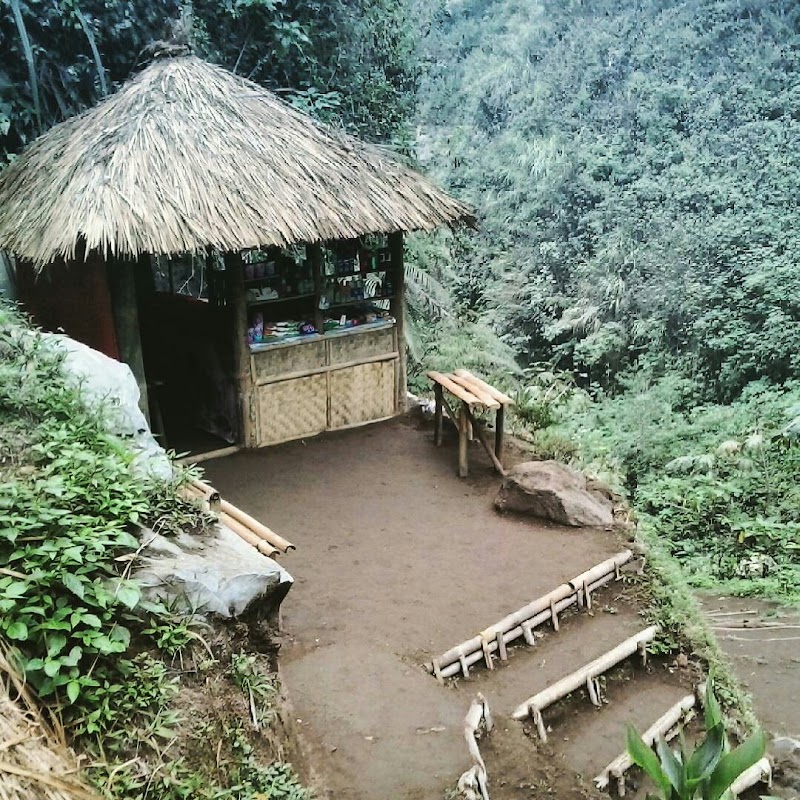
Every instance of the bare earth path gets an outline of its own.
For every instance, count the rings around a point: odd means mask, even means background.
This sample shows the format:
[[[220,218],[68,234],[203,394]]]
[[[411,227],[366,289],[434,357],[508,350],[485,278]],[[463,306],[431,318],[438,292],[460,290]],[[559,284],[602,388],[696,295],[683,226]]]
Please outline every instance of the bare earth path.
[[[522,700],[645,626],[620,586],[604,590],[593,617],[576,614],[534,648],[519,647],[496,672],[476,671],[473,679],[442,688],[419,664],[621,549],[624,543],[612,533],[541,526],[496,514],[490,504],[500,482],[474,446],[471,456],[474,474],[466,481],[456,478],[453,442],[438,450],[410,418],[404,419],[209,462],[206,476],[225,496],[295,542],[299,549],[282,560],[298,581],[284,604],[284,630],[289,639],[281,653],[282,666],[305,737],[310,742],[323,783],[337,800],[383,800],[440,799],[469,763],[462,733],[463,717],[476,690],[484,691],[501,723],[497,747],[502,747],[504,726],[510,747],[529,743],[505,716]],[[581,723],[572,720],[571,705],[553,716],[561,757],[588,779],[621,750],[623,723],[636,716],[644,727],[684,693],[679,680],[661,669],[630,682],[642,684],[636,694],[609,687],[612,704],[596,712],[581,698]],[[530,797],[530,789],[515,783],[492,797]]]

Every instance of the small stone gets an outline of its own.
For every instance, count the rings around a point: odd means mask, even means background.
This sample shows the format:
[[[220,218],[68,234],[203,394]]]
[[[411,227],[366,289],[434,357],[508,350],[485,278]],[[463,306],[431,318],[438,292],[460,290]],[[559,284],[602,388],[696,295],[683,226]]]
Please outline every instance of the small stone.
[[[685,668],[689,666],[689,661],[688,656],[684,653],[680,653],[675,660],[676,666],[681,668]]]

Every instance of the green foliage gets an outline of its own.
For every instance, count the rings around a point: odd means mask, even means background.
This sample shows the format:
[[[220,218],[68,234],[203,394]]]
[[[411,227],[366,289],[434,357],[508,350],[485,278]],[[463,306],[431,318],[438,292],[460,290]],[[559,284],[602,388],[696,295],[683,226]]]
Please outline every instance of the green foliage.
[[[645,771],[658,789],[659,797],[665,800],[692,800],[697,797],[707,800],[718,800],[723,797],[737,777],[763,757],[766,747],[766,736],[761,729],[732,751],[727,748],[723,717],[714,697],[713,681],[709,677],[706,690],[705,738],[690,753],[682,736],[680,752],[673,752],[663,738],[659,738],[656,747],[657,757],[632,726],[627,729],[627,749],[632,760]]]
[[[265,796],[279,800],[306,800],[309,796],[287,764],[262,765],[243,731],[233,723],[225,737],[233,761],[227,770],[191,770],[175,752],[181,729],[178,676],[185,674],[184,653],[199,645],[211,653],[194,620],[143,599],[137,584],[127,578],[139,544],[130,531],[134,524],[148,525],[167,535],[183,526],[195,529],[205,521],[200,511],[176,498],[177,484],[158,484],[133,474],[132,457],[122,442],[104,432],[102,415],[88,411],[77,391],[65,385],[60,356],[14,314],[0,306],[0,441],[4,445],[0,471],[0,631],[13,647],[12,656],[41,699],[54,707],[72,737],[72,743],[91,757],[90,778],[108,798],[151,796],[172,800],[186,798],[244,800]],[[250,699],[260,724],[269,724],[274,718],[273,702],[277,689],[269,676],[256,669],[254,656],[239,655],[234,661],[231,675]],[[177,673],[167,665],[177,660],[181,669]]]
[[[363,136],[404,146],[408,137],[405,128],[411,94],[416,83],[415,44],[405,4],[399,0],[365,0],[328,2],[291,0],[169,0],[160,4],[141,0],[16,0],[0,5],[0,46],[9,56],[0,67],[0,153],[12,153],[52,125],[88,107],[120,85],[147,61],[145,50],[150,42],[171,37],[173,24],[180,16],[197,53],[278,92],[289,102],[326,121],[342,125]]]
[[[447,184],[474,203],[483,219],[472,246],[452,248],[452,268],[459,277],[485,276],[472,309],[489,317],[525,365],[545,361],[575,374],[581,384],[617,391],[630,366],[644,367],[658,376],[673,370],[696,380],[696,399],[704,403],[734,400],[749,382],[763,378],[778,383],[798,374],[800,287],[796,265],[800,242],[794,223],[800,107],[793,75],[800,65],[800,8],[787,0],[704,0],[634,3],[629,0],[503,2],[460,2],[435,9],[424,46],[427,67],[420,86],[421,154]]]

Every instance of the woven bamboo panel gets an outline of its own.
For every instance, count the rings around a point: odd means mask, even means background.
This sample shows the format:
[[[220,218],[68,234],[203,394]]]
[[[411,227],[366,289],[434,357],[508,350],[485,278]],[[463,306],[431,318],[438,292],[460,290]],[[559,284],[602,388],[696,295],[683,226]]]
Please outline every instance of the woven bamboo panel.
[[[306,343],[294,344],[290,346],[273,348],[255,353],[253,357],[255,373],[254,380],[258,382],[266,378],[312,370],[324,367],[326,362],[325,349],[325,342],[320,340]]]
[[[329,373],[330,383],[330,428],[335,429],[390,416],[395,412],[395,360],[365,364],[334,371]]]
[[[327,428],[327,407],[326,374],[319,374],[312,376],[274,383],[257,387],[259,424],[259,438],[258,445],[262,446],[316,434]]]
[[[330,351],[330,357],[329,361],[331,365],[347,363],[381,355],[388,355],[395,352],[394,328],[371,331],[365,331],[350,335],[331,338],[329,343]]]

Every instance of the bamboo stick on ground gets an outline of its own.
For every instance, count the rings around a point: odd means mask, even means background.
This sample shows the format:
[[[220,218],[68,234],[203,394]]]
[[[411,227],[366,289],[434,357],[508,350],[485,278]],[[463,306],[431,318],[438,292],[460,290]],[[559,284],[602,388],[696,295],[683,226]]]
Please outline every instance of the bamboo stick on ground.
[[[658,631],[658,626],[651,626],[624,641],[611,650],[533,696],[529,698],[514,710],[513,717],[521,721],[530,715],[534,720],[541,739],[546,742],[547,736],[541,713],[544,709],[553,704],[568,694],[585,685],[642,648],[654,639]]]
[[[642,740],[651,748],[659,737],[672,738],[669,734],[674,729],[676,735],[679,727],[687,722],[696,704],[696,698],[694,694],[689,694],[676,703],[654,722],[642,735]],[[633,765],[633,761],[626,750],[608,764],[605,768],[594,780],[598,789],[606,790],[612,778],[618,781],[618,793],[621,798],[625,794],[624,781],[624,774]]]
[[[278,550],[285,553],[292,549],[296,549],[295,545],[276,533],[248,514],[226,500],[220,500],[220,510],[235,519],[258,536],[272,545]],[[218,492],[210,485],[193,478],[191,484],[207,495],[215,494],[219,496]]]
[[[237,520],[229,516],[222,511],[219,516],[221,521],[244,540],[253,546],[262,554],[272,558],[281,552],[267,542],[260,538],[253,532]]]

